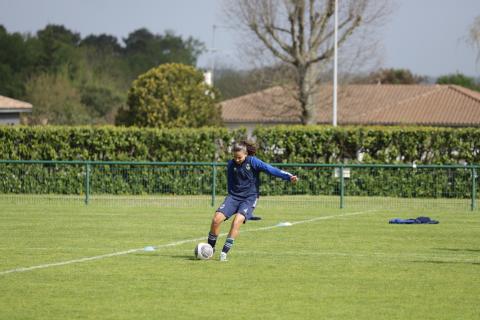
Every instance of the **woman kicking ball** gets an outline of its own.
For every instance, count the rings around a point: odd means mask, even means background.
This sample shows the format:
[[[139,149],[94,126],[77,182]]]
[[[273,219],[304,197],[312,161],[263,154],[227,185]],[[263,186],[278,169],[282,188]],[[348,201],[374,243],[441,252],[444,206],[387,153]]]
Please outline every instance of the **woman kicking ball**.
[[[220,261],[227,261],[227,254],[232,247],[236,238],[239,233],[240,226],[250,219],[255,208],[259,195],[260,182],[259,177],[260,172],[264,172],[295,184],[298,180],[297,176],[281,170],[270,165],[249,154],[254,154],[255,149],[252,144],[245,142],[236,142],[233,146],[233,159],[227,162],[227,176],[228,194],[224,201],[216,211],[212,219],[210,231],[208,237],[208,242],[214,249],[220,230],[221,223],[235,215],[228,235],[220,256]]]

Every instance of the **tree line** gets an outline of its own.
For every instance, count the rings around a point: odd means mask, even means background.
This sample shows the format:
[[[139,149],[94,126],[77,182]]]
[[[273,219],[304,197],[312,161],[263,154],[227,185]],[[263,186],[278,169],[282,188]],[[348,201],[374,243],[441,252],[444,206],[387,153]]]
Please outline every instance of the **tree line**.
[[[35,106],[28,122],[32,124],[96,124],[113,123],[117,111],[126,104],[128,90],[135,78],[153,67],[167,63],[178,63],[195,66],[200,54],[205,51],[205,44],[191,37],[184,38],[169,31],[162,34],[155,34],[144,28],[133,31],[121,42],[114,36],[106,34],[83,36],[61,25],[51,24],[33,34],[10,33],[0,24],[0,95],[28,101]]]
[[[27,101],[34,105],[33,112],[25,121],[30,124],[58,124],[63,125],[110,124],[150,126],[190,126],[221,125],[220,110],[215,106],[219,101],[236,97],[278,85],[291,85],[296,75],[295,68],[285,62],[248,70],[221,68],[216,71],[215,88],[203,88],[201,71],[193,69],[199,57],[207,49],[203,43],[191,37],[185,38],[168,31],[163,34],[155,34],[144,28],[133,31],[121,42],[114,36],[106,34],[83,36],[60,25],[49,25],[33,34],[10,33],[0,24],[0,95]],[[406,69],[380,69],[367,74],[343,75],[343,83],[370,84],[412,84],[431,83],[436,80],[420,75],[416,75]],[[474,79],[461,74],[452,74],[439,77],[435,82],[441,84],[454,84],[480,91],[480,83]],[[146,90],[140,90],[134,79],[139,79],[150,70],[149,77],[157,80],[167,77],[170,85],[159,84]],[[327,70],[317,76],[317,83],[331,82],[331,72]],[[135,112],[147,108],[151,117],[140,120]],[[163,98],[153,103],[145,104],[147,95]],[[196,105],[198,110],[193,113],[188,108],[193,100],[203,102]],[[210,90],[209,99],[204,99],[204,93]],[[156,123],[153,119],[163,119],[163,123]],[[176,101],[175,105],[169,102],[168,97]],[[170,67],[157,69],[164,64]],[[182,94],[179,101],[175,94]],[[138,104],[132,105],[138,99]],[[191,67],[186,69],[182,65]]]

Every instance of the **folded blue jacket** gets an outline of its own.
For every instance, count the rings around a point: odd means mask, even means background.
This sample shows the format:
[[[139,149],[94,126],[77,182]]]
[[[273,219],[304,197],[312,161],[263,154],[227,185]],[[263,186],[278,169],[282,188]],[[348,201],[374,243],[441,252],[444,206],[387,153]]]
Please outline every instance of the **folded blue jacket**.
[[[396,218],[389,220],[389,223],[392,224],[438,224],[439,222],[440,221],[433,220],[428,217],[417,217],[419,218],[414,218],[406,219]]]

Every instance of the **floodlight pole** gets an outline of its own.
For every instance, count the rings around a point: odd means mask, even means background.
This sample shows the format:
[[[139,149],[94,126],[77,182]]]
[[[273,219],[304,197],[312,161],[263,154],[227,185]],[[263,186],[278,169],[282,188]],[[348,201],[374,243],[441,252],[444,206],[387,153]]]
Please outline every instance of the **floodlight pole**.
[[[212,87],[214,83],[215,65],[215,53],[219,51],[221,51],[215,48],[215,42],[216,30],[219,29],[232,29],[231,27],[224,25],[217,25],[213,24],[212,27],[212,43],[211,47],[209,51],[210,51],[212,55],[211,58],[211,77]]]
[[[335,128],[337,125],[337,95],[338,89],[337,87],[338,79],[337,75],[338,71],[338,35],[338,0],[335,0],[334,23],[334,63],[333,86],[333,111],[332,124]]]
[[[215,60],[215,34],[217,26],[214,24],[213,23],[212,30],[212,39],[211,54],[212,52],[211,61],[211,81],[213,87],[214,82],[214,78]]]

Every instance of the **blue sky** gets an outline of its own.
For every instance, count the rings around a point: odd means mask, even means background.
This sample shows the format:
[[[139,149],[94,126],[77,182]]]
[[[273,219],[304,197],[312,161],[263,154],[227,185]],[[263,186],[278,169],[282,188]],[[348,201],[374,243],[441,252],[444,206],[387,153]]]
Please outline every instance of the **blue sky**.
[[[222,0],[138,0],[134,1],[120,0],[0,0],[0,23],[10,31],[27,32],[35,32],[49,23],[62,24],[68,28],[81,33],[82,35],[106,33],[122,38],[127,36],[129,32],[141,27],[146,27],[155,33],[162,33],[166,30],[172,30],[183,36],[192,36],[201,40],[210,46],[212,42],[212,28],[213,24],[222,25],[220,5]],[[383,67],[407,68],[418,74],[433,76],[458,72],[473,76],[480,76],[480,63],[476,63],[476,53],[464,40],[475,17],[480,15],[480,0],[395,0],[395,9],[380,33],[383,46]],[[237,46],[236,35],[233,30],[220,28],[216,33],[215,39],[216,47],[219,51],[216,55],[218,60],[238,65]],[[201,66],[209,65],[210,57],[204,53],[199,62]]]

